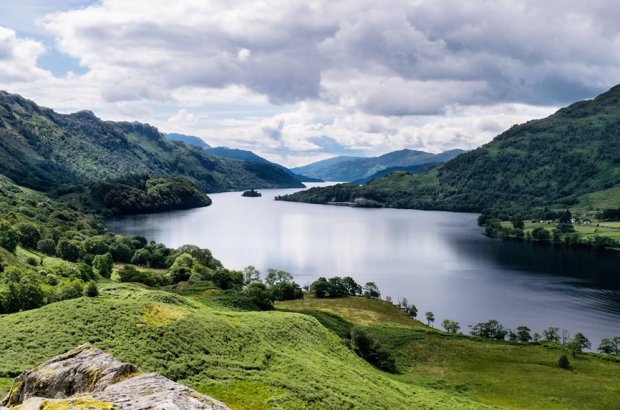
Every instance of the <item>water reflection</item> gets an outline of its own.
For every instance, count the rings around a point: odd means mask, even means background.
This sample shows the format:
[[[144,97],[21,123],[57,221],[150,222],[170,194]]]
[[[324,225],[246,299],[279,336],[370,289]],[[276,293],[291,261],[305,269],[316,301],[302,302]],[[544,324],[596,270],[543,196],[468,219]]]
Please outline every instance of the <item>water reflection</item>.
[[[600,338],[620,334],[620,253],[579,250],[487,239],[476,225],[476,214],[380,209],[358,209],[277,202],[271,199],[287,190],[263,191],[263,198],[242,198],[238,192],[212,195],[214,203],[211,207],[195,210],[131,217],[109,222],[109,226],[116,231],[130,235],[142,235],[174,247],[190,242],[208,248],[228,267],[239,268],[252,264],[264,271],[271,266],[293,272],[299,283],[305,284],[322,275],[350,275],[360,282],[376,281],[384,294],[396,299],[406,297],[418,306],[420,312],[433,311],[439,324],[444,318],[460,321],[462,326],[493,318],[511,327],[524,324],[539,332],[551,325],[585,333],[597,344]]]

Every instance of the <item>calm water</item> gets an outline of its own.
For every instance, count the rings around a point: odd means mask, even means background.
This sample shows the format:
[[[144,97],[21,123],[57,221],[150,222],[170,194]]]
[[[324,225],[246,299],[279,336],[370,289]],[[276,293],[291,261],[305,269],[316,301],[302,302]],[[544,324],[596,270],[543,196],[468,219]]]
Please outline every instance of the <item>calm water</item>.
[[[262,190],[263,198],[244,198],[238,193],[212,194],[213,206],[194,210],[128,217],[109,221],[110,230],[129,235],[141,235],[173,247],[190,243],[209,248],[227,267],[239,269],[251,264],[263,271],[272,266],[292,273],[300,284],[308,284],[319,276],[350,275],[359,282],[376,281],[383,295],[389,295],[395,300],[404,297],[417,306],[422,317],[426,311],[434,311],[437,326],[446,318],[459,321],[466,332],[466,325],[494,318],[510,328],[523,324],[540,333],[546,327],[555,326],[569,330],[570,334],[580,331],[588,336],[596,348],[601,338],[620,335],[620,253],[577,250],[488,239],[477,225],[476,214],[387,209],[362,209],[278,202],[272,197],[296,190]]]

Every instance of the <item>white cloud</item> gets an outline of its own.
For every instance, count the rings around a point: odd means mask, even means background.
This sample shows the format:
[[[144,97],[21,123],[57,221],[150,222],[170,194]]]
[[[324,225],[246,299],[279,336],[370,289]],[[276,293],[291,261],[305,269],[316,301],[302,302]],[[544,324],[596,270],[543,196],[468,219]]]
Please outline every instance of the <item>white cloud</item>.
[[[0,80],[14,90],[60,110],[91,109],[104,118],[148,121],[168,130],[197,134],[215,144],[254,149],[271,158],[295,164],[326,155],[327,150],[349,150],[373,154],[406,147],[436,151],[457,147],[472,148],[484,143],[509,125],[549,114],[557,106],[594,95],[620,81],[620,28],[615,22],[620,6],[602,0],[537,2],[532,0],[413,1],[399,0],[376,1],[362,0],[295,2],[287,0],[244,1],[164,0],[104,0],[88,7],[49,14],[40,21],[40,29],[53,37],[58,50],[78,60],[88,73],[58,78],[36,67],[36,60],[45,50],[40,42],[18,37],[12,30],[0,29]]]

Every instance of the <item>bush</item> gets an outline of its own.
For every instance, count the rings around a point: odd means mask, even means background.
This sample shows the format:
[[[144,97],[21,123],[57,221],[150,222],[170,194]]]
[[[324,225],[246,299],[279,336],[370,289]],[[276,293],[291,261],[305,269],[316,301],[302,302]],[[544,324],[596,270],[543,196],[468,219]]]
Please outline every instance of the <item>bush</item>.
[[[565,355],[567,354],[562,354],[559,359],[558,362],[558,366],[561,368],[566,369],[570,368],[570,363],[568,357]]]
[[[380,369],[388,372],[395,373],[396,369],[395,359],[388,351],[383,349],[379,342],[368,335],[362,330],[362,329],[355,327],[350,330],[351,346],[356,353],[367,361]]]
[[[41,240],[41,234],[37,226],[32,223],[27,222],[21,223],[16,226],[16,230],[18,234],[19,241],[23,247],[31,249],[35,248],[39,240]]]
[[[303,292],[301,288],[297,283],[293,282],[283,282],[275,284],[271,287],[271,291],[275,300],[282,301],[288,300],[303,299]]]
[[[95,273],[101,276],[106,278],[110,278],[112,272],[113,266],[113,256],[109,253],[102,255],[98,255],[94,257],[92,264],[93,269]]]
[[[88,297],[96,297],[100,294],[99,293],[96,283],[93,281],[89,281],[84,290],[84,295]]]
[[[76,262],[80,258],[81,250],[80,243],[74,240],[61,239],[58,243],[56,249],[56,255],[61,258],[71,262]]]
[[[56,254],[56,242],[52,239],[42,239],[37,242],[37,246],[36,247],[38,251],[43,253],[49,256],[55,256]]]
[[[144,284],[151,287],[160,286],[164,285],[169,284],[169,281],[163,276],[157,273],[149,271],[140,271],[133,266],[125,265],[118,273],[120,282],[135,282]]]
[[[33,256],[28,256],[26,260],[26,263],[29,265],[33,266],[37,266],[40,264],[40,260],[37,258]]]
[[[260,282],[252,282],[244,289],[243,293],[249,297],[260,309],[265,310],[269,310],[273,308],[273,304],[274,298],[273,292],[264,284]]]
[[[13,229],[9,223],[5,221],[0,221],[0,247],[2,247],[10,252],[14,253],[16,249],[18,242],[18,236],[17,232]]]

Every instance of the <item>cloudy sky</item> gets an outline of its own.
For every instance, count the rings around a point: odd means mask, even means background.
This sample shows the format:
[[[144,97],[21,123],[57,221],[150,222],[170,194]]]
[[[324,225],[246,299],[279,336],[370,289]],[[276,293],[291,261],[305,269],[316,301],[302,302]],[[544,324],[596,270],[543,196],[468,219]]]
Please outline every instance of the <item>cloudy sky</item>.
[[[404,147],[435,152],[455,148],[476,148],[513,124],[548,115],[561,106],[579,99],[590,98],[620,82],[620,2],[555,0],[544,1],[342,0],[268,0],[264,1],[146,0],[0,0],[0,89],[18,93],[63,113],[89,108],[103,119],[147,121],[165,131],[197,135],[211,144],[250,149],[270,159],[291,166],[336,155],[375,155]]]

